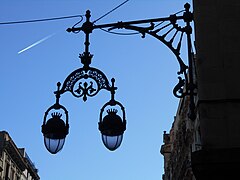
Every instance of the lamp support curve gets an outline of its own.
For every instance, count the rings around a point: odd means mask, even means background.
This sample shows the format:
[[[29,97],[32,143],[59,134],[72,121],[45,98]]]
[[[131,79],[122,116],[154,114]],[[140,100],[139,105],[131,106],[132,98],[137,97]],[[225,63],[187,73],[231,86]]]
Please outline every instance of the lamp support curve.
[[[191,24],[190,24],[193,20],[193,14],[190,10],[190,4],[186,3],[184,6],[183,15],[177,15],[178,13],[173,14],[168,17],[149,19],[121,22],[105,24],[96,25],[89,21],[91,16],[89,10],[86,11],[86,22],[80,27],[74,27],[66,29],[69,32],[75,32],[83,31],[86,35],[85,50],[88,54],[89,38],[89,34],[96,29],[100,29],[109,28],[106,30],[110,32],[116,29],[124,29],[131,30],[139,32],[142,36],[144,38],[146,34],[150,35],[160,41],[165,45],[172,51],[176,58],[179,64],[179,71],[177,72],[179,81],[173,89],[173,93],[175,97],[182,98],[189,95],[190,99],[190,110],[189,115],[190,119],[196,119],[195,110],[195,106],[194,97],[196,94],[197,86],[195,82],[194,84],[193,65],[194,61],[193,56],[191,39],[192,29]],[[187,47],[188,67],[184,62],[180,55],[181,51],[182,43],[185,36],[187,43]],[[151,24],[146,27],[140,27],[136,25],[145,25],[147,24]],[[182,25],[178,24],[179,21],[183,22]]]

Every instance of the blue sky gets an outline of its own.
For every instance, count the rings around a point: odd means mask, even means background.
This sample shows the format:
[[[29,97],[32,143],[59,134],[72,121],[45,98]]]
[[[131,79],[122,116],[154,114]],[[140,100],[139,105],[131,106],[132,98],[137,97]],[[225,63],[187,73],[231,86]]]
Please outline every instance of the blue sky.
[[[72,27],[79,19],[71,19],[47,22],[0,26],[1,41],[0,46],[0,76],[1,88],[0,99],[1,125],[0,129],[8,131],[18,147],[25,147],[28,154],[39,170],[39,174],[42,180],[74,180],[79,179],[86,180],[136,180],[160,180],[163,173],[163,157],[160,153],[160,148],[162,144],[162,135],[164,130],[169,131],[178,105],[178,99],[173,96],[172,91],[177,82],[178,63],[171,51],[160,42],[152,37],[148,36],[143,40],[140,35],[128,36],[113,35],[99,30],[94,30],[90,37],[90,52],[94,54],[92,66],[102,70],[109,79],[115,78],[118,89],[116,93],[116,99],[126,107],[127,127],[121,147],[112,153],[106,149],[101,140],[98,124],[100,109],[110,98],[109,92],[103,90],[93,98],[89,98],[87,102],[73,97],[70,93],[65,93],[59,101],[68,109],[70,118],[70,132],[66,139],[63,150],[56,155],[51,155],[44,147],[41,129],[44,113],[55,101],[54,93],[58,81],[62,82],[72,71],[82,66],[78,58],[78,54],[84,51],[84,33],[73,34],[65,31],[68,27]],[[14,0],[10,1],[2,0],[0,8],[0,22],[37,19],[82,14],[88,9],[91,9],[93,21],[123,2],[122,0],[88,1],[58,0],[46,1]],[[182,0],[131,0],[127,3],[95,24],[160,17],[168,16],[183,9],[184,3],[192,1]],[[51,38],[19,54],[17,53],[32,44],[52,34]],[[182,52],[182,58],[186,59],[185,52]]]

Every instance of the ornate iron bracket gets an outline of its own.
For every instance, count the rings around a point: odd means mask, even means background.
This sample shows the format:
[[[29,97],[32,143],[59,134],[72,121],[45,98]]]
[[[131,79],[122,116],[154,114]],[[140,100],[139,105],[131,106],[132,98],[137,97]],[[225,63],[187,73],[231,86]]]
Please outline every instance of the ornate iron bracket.
[[[136,31],[142,34],[143,38],[148,34],[160,41],[164,44],[172,51],[176,58],[179,64],[179,71],[177,72],[179,81],[173,90],[173,93],[176,97],[181,98],[188,96],[190,97],[190,108],[189,115],[190,119],[194,120],[196,118],[195,113],[195,106],[194,97],[196,94],[197,87],[194,81],[193,66],[193,56],[191,40],[192,28],[190,24],[193,20],[193,14],[190,10],[190,4],[186,3],[184,6],[184,11],[182,15],[177,15],[178,13],[171,15],[168,17],[141,20],[133,21],[112,23],[106,24],[96,25],[90,21],[90,13],[89,9],[86,13],[86,22],[80,27],[74,27],[66,29],[69,32],[77,32],[82,31],[86,34],[85,51],[86,54],[89,54],[88,50],[89,42],[89,34],[93,32],[94,29],[99,29],[108,28],[107,31],[112,31],[116,29],[124,29]],[[89,84],[79,84],[79,90],[76,92],[79,92],[81,96],[85,97],[85,94],[89,96],[95,95],[98,91],[93,88],[91,83]],[[87,73],[82,73],[85,75],[78,75],[74,71],[66,80],[62,89],[62,93],[68,89],[72,92],[74,91],[70,88],[68,88],[68,82],[76,82],[77,79],[86,76],[90,77]],[[188,61],[188,67],[184,62],[180,55],[184,36],[186,36],[187,41]],[[140,24],[151,24],[146,27],[135,26]],[[89,60],[87,65],[85,62],[84,66],[88,67],[90,63]],[[84,72],[84,68],[77,71],[79,72]],[[180,25],[179,21],[183,22],[185,25]],[[109,90],[109,85],[107,85],[105,89]],[[100,89],[103,87],[101,84]]]

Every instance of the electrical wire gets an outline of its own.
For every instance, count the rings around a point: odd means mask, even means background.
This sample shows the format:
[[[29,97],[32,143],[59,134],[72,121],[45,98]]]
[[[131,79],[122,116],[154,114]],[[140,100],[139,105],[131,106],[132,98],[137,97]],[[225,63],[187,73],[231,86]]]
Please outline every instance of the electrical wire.
[[[56,17],[52,18],[38,19],[30,20],[14,21],[4,22],[0,22],[0,25],[6,25],[21,24],[31,23],[42,22],[52,21],[59,20],[68,19],[80,17],[83,18],[83,15],[73,15],[71,16]]]
[[[84,15],[70,15],[72,16],[55,17],[51,18],[39,19],[30,20],[14,21],[4,22],[0,22],[0,25],[7,25],[22,24],[31,23],[42,22],[53,21],[67,19],[75,18],[80,17],[81,19],[72,27],[74,27],[80,23],[82,22]],[[125,1],[111,10],[100,17],[94,21],[93,20],[93,24],[100,20],[101,19],[105,17],[117,9],[122,6],[130,0],[127,0]],[[139,32],[133,33],[123,33],[113,32],[106,30],[102,28],[100,28],[102,31],[113,34],[118,35],[133,35],[140,34]],[[161,24],[165,22],[163,21],[154,26],[155,28],[161,25]],[[183,10],[176,13],[175,14],[175,15],[180,13],[184,11],[185,10]],[[79,32],[74,32],[77,33]]]
[[[74,27],[80,23],[82,22],[84,15],[73,15],[71,16],[56,17],[50,18],[38,19],[28,20],[16,21],[0,22],[0,25],[6,25],[23,24],[31,23],[42,22],[53,21],[57,20],[68,19],[80,17],[81,19],[75,24],[72,26]],[[111,13],[129,1],[131,0],[127,0],[122,3],[114,8],[110,11],[105,14],[97,19],[92,23],[94,23],[98,21]],[[123,33],[111,32],[101,28],[101,30],[112,34],[121,35],[131,35],[140,34],[138,33]],[[73,33],[79,33],[79,31],[75,32]]]
[[[94,21],[93,20],[93,24],[100,20],[101,19],[105,17],[114,11],[122,6],[129,1],[131,0],[127,0],[125,1],[114,8],[100,17]],[[141,34],[139,33],[123,33],[113,32],[106,30],[102,28],[99,29],[101,30],[108,33],[118,35],[132,35]]]
[[[139,32],[133,33],[123,33],[113,32],[106,30],[102,28],[99,28],[103,31],[111,34],[120,35],[135,35],[140,34]],[[123,5],[130,0],[127,0],[125,1],[118,6],[113,9],[102,16],[96,20],[92,22],[94,23],[106,16],[115,10]],[[166,21],[163,21],[154,26],[154,28],[158,27],[159,26],[165,22]],[[186,10],[182,10],[177,12],[173,15],[176,15],[180,13],[185,11]]]
[[[81,16],[81,19],[76,23],[71,27],[73,28],[79,24],[83,21],[83,16]],[[79,34],[80,30],[76,31],[73,31],[73,33],[77,34],[78,32]]]
[[[111,10],[97,19],[94,21],[92,22],[95,23],[101,19],[108,15],[123,5],[129,1],[130,0],[127,0],[125,1]]]
[[[52,18],[38,19],[30,20],[14,21],[4,22],[0,22],[0,25],[4,25],[21,24],[29,23],[42,22],[51,21],[58,20],[67,19],[79,17],[83,18],[84,15],[73,15],[71,16],[56,17]],[[93,21],[93,23],[97,22],[98,21],[114,11],[129,1],[131,0],[127,0],[125,1],[102,16],[97,19],[98,20]],[[75,27],[78,24],[82,21],[82,18],[79,22],[74,25]]]

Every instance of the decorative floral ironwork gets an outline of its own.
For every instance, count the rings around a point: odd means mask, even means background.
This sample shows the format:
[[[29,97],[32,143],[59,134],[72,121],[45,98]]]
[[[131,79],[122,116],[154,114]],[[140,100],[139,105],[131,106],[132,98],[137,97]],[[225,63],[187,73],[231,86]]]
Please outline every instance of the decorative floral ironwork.
[[[100,89],[106,89],[108,90],[110,88],[108,80],[104,74],[100,71],[96,69],[90,69],[89,72],[89,78],[91,78],[95,80],[99,86]]]
[[[79,82],[78,89],[77,89],[73,92],[75,92],[80,95],[78,96],[81,97],[83,96],[83,101],[86,101],[87,100],[87,96],[91,96],[95,95],[93,93],[97,91],[95,90],[97,89],[93,88],[93,83],[91,80],[90,85],[86,82],[82,83],[83,82]],[[82,85],[83,83],[83,87]]]
[[[66,78],[60,91],[61,94],[65,93],[63,92],[69,91],[76,97],[83,97],[84,102],[85,101],[87,100],[87,96],[91,97],[96,95],[101,89],[105,89],[110,91],[111,88],[108,80],[106,76],[98,69],[91,67],[86,68],[80,68],[74,71]],[[94,81],[89,81],[89,79],[91,79]]]

